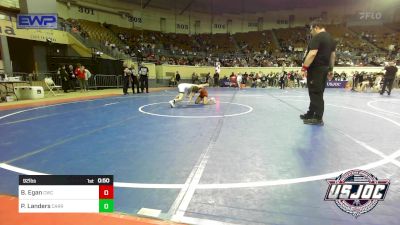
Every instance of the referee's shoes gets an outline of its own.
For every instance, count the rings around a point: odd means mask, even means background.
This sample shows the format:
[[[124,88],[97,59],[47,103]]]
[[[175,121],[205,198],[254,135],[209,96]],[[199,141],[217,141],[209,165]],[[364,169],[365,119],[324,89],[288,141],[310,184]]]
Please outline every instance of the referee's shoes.
[[[320,125],[320,126],[324,125],[324,123],[322,119],[322,116],[316,115],[317,114],[311,115],[307,113],[306,114],[300,115],[300,117],[303,121],[304,124],[311,125]]]

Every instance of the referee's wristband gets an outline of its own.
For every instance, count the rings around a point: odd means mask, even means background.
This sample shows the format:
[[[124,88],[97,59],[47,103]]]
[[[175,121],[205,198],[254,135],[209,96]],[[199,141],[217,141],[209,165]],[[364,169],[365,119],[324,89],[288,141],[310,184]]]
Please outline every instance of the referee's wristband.
[[[331,65],[328,69],[329,72],[333,72],[333,67]]]
[[[309,67],[304,65],[303,64],[301,71],[305,72],[306,71],[307,71]]]

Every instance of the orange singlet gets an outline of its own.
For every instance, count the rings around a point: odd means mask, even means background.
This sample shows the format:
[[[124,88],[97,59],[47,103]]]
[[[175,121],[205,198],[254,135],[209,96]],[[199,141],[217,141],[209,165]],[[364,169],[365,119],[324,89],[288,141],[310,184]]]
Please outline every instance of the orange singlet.
[[[208,93],[206,89],[204,88],[202,88],[199,93],[200,93],[199,96],[201,98],[208,97]]]

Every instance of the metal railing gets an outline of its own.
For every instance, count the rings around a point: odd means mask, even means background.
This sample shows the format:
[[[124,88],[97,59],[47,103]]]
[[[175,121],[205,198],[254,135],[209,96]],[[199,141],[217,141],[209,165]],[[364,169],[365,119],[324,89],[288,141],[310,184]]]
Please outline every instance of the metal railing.
[[[92,75],[88,80],[88,84],[89,88],[93,89],[110,88],[121,88],[122,86],[122,75],[115,75],[95,74],[97,75]],[[47,77],[51,77],[55,84],[61,86],[62,84],[62,79],[60,75],[55,72],[39,73],[12,72],[14,73],[11,74],[7,76],[10,77],[19,77],[19,80],[29,82],[32,86],[32,82],[38,82],[42,81]],[[78,87],[78,85],[75,86]]]
[[[89,88],[93,89],[106,88],[121,88],[122,86],[122,75],[111,75],[97,74],[95,75],[91,75],[93,76],[88,79],[88,84]],[[62,84],[61,78],[58,74],[52,73],[54,74],[49,74],[49,77],[51,77],[57,86]]]
[[[122,76],[120,75],[106,75],[98,74],[93,77],[94,86],[96,89],[99,88],[120,88],[122,83]],[[90,82],[89,85],[90,87]]]
[[[112,88],[121,88],[122,86],[122,75],[109,75],[97,74],[95,75],[91,75],[93,76],[88,79],[88,85],[90,89]],[[60,85],[62,84],[60,76],[56,74],[52,74],[50,77],[52,78],[56,85]]]

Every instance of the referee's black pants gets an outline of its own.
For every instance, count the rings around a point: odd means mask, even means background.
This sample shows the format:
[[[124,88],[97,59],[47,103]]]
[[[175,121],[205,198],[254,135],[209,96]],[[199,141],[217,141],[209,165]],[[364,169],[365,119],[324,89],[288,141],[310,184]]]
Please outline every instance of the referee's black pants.
[[[214,78],[214,87],[219,87],[219,79],[218,78]]]
[[[285,81],[281,81],[279,82],[280,84],[280,89],[285,89]]]
[[[142,94],[144,90],[146,87],[146,91],[147,93],[149,92],[148,89],[148,76],[146,75],[140,75],[141,90]]]
[[[131,79],[132,81],[131,85],[132,89],[132,92],[135,93],[134,87],[136,86],[137,92],[138,93],[140,93],[139,88],[139,84],[138,77],[134,75],[131,75]]]
[[[324,101],[323,96],[326,85],[328,72],[329,72],[329,68],[327,67],[315,67],[313,68],[309,68],[307,76],[307,82],[309,94],[310,102],[309,109],[309,113],[316,115],[316,117],[322,119],[324,112]]]
[[[128,94],[129,82],[129,76],[123,76],[122,80],[123,82],[123,92],[124,94]]]
[[[383,89],[382,87],[381,94],[383,94],[386,90],[387,87],[388,89],[388,95],[390,95],[391,91],[393,86],[394,78],[393,79],[391,78],[384,78],[383,85]]]

